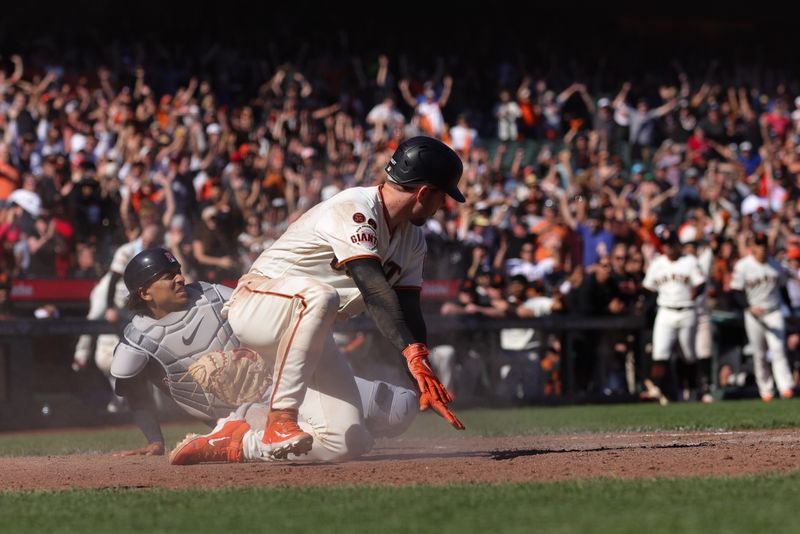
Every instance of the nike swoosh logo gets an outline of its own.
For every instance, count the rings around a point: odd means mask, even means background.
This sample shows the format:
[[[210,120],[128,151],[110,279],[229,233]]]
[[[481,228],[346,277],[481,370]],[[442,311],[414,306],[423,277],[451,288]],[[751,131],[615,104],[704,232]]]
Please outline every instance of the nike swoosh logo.
[[[212,446],[215,446],[217,442],[224,441],[224,440],[228,440],[231,438],[226,436],[226,437],[217,438],[211,439],[208,440],[208,444]]]
[[[190,345],[193,341],[202,323],[202,317],[192,332],[188,337],[184,336],[182,337],[182,341],[186,346]]]

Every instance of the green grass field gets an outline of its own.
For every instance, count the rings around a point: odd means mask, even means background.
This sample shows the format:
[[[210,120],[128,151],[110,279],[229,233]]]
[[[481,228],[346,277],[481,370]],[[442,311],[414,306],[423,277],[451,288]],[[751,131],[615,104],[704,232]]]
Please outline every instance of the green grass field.
[[[105,532],[118,534],[152,532],[188,533],[215,532],[336,532],[347,533],[402,532],[463,533],[467,532],[628,533],[793,532],[794,512],[800,502],[796,489],[800,481],[800,475],[721,479],[638,480],[634,481],[603,480],[498,486],[480,485],[459,485],[444,487],[367,488],[237,489],[207,491],[119,490],[0,494],[0,517],[4,532]]]
[[[444,487],[378,488],[374,487],[233,489],[200,491],[142,490],[79,490],[64,492],[0,492],[0,532],[194,532],[437,532],[634,532],[638,533],[713,532],[735,533],[794,530],[794,513],[800,503],[800,473],[752,477],[625,480],[608,479],[573,482],[502,485],[469,484]],[[464,410],[459,414],[468,428],[464,437],[580,432],[743,429],[800,427],[800,404],[796,400],[764,403],[752,399],[711,404],[677,403],[664,408],[650,404],[511,409],[507,410]],[[137,429],[126,428],[114,430],[0,435],[0,455],[60,454],[119,450],[142,445]],[[440,419],[426,414],[417,419],[408,436],[451,437],[455,435]],[[170,445],[189,431],[203,431],[203,425],[173,425],[164,429]]]

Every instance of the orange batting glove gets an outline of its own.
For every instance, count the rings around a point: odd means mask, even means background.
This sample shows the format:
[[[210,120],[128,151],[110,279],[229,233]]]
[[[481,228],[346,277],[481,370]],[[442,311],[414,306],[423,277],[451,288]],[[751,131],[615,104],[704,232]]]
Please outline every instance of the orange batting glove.
[[[446,405],[453,400],[452,396],[434,374],[427,359],[429,352],[427,346],[422,343],[414,343],[405,348],[402,353],[406,359],[409,370],[416,381],[420,394],[420,410],[425,412],[428,408],[432,408],[455,428],[460,430],[465,428],[452,411],[448,409]]]

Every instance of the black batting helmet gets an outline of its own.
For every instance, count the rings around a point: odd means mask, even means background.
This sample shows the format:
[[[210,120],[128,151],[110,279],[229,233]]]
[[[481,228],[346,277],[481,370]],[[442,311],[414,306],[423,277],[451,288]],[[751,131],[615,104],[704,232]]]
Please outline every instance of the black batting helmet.
[[[167,272],[178,273],[182,267],[175,257],[167,250],[163,248],[157,247],[144,250],[133,257],[128,264],[123,275],[124,282],[131,295],[136,295],[140,289],[145,287],[159,276]]]
[[[458,188],[457,185],[463,171],[463,165],[460,158],[455,151],[437,139],[424,136],[418,136],[409,139],[402,143],[394,153],[385,169],[389,176],[389,180],[400,185],[407,186],[428,185],[441,189],[458,202],[464,202],[465,198]]]
[[[768,235],[764,232],[759,231],[754,234],[753,239],[754,244],[760,246],[767,246],[769,243],[769,239]]]
[[[676,246],[680,245],[680,242],[678,232],[671,226],[663,226],[656,231],[658,237],[662,245],[667,245]]]

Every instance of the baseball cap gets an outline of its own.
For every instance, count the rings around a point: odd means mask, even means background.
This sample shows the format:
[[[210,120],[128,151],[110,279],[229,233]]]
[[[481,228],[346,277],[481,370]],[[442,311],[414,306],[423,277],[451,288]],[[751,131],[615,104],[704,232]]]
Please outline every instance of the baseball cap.
[[[526,286],[528,286],[528,280],[526,276],[521,274],[517,274],[510,277],[509,282],[514,282],[522,284]]]
[[[483,265],[482,265],[477,269],[475,277],[476,276],[490,276],[494,273],[490,267]]]
[[[490,226],[491,222],[489,218],[483,215],[478,214],[474,217],[472,222],[476,225],[479,226]]]
[[[505,284],[506,281],[504,276],[500,273],[491,273],[491,286],[495,288],[502,288]]]
[[[790,247],[788,250],[787,255],[788,259],[795,260],[800,259],[800,247],[794,246],[796,247]]]
[[[656,235],[659,239],[662,244],[679,244],[679,238],[678,234],[673,227],[665,224],[662,224],[657,226],[654,230]]]
[[[644,168],[644,166],[640,163],[635,163],[631,168],[631,173],[633,174],[637,174],[643,172]]]
[[[215,123],[210,123],[206,128],[206,134],[209,135],[213,135],[220,134],[221,132],[221,128],[219,124]]]
[[[739,147],[740,151],[744,152],[745,151],[751,151],[753,147],[751,143],[747,141],[743,141],[745,142],[740,143]]]
[[[768,235],[764,232],[756,232],[754,236],[754,244],[761,246],[766,246],[768,243]]]
[[[604,97],[598,100],[598,107],[609,107],[611,103],[609,99]]]
[[[698,240],[698,232],[696,227],[688,225],[680,229],[679,234],[679,241],[683,244],[692,243]]]
[[[35,192],[23,189],[15,189],[9,196],[7,200],[8,204],[16,204],[33,217],[38,217],[41,211],[41,199]]]
[[[218,214],[217,208],[213,206],[208,206],[202,210],[201,215],[201,219],[205,221],[212,219]]]

